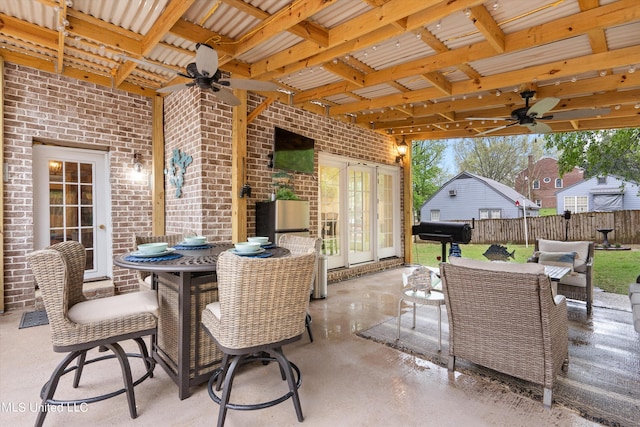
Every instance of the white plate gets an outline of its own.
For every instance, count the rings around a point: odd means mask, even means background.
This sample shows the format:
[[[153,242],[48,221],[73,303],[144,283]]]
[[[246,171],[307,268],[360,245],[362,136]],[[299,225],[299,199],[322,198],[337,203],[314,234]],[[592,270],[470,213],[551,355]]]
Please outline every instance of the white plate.
[[[205,241],[204,243],[196,243],[196,244],[185,242],[187,241],[183,241],[182,243],[181,241],[178,245],[189,247],[193,247],[200,246],[208,245],[209,243]]]
[[[162,256],[167,255],[175,251],[175,249],[173,248],[167,248],[167,250],[161,252],[155,253],[147,253],[139,251],[135,251],[130,253],[131,256],[142,258],[154,257],[158,257]]]
[[[230,251],[230,252],[240,256],[247,256],[256,255],[265,252],[265,250],[264,248],[260,248],[256,251],[251,252],[243,251],[245,252],[238,251],[234,248],[228,250]]]

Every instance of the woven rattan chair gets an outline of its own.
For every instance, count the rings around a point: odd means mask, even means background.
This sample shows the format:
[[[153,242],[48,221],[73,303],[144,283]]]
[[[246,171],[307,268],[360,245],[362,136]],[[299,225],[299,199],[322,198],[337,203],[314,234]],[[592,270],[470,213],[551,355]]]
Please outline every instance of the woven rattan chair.
[[[559,370],[568,366],[568,324],[566,298],[560,295],[553,297],[549,277],[545,274],[543,265],[527,263],[523,264],[480,261],[451,257],[449,263],[441,263],[441,275],[449,324],[449,371],[455,370],[455,362],[457,357],[511,376],[542,385],[544,389],[543,402],[546,407],[550,407],[552,402],[552,389]]]
[[[176,245],[184,240],[184,236],[181,234],[176,234],[172,235],[148,236],[140,236],[136,235],[134,238],[134,250],[137,250],[138,245],[146,243],[164,242],[168,243],[169,247]],[[140,289],[151,289],[151,273],[149,272],[137,270],[138,277],[140,285]]]
[[[154,291],[144,291],[90,300],[84,297],[82,290],[86,258],[85,248],[79,242],[67,241],[31,253],[27,257],[41,291],[50,326],[53,351],[68,353],[53,372],[49,380],[41,390],[42,403],[35,426],[43,425],[49,405],[77,405],[104,400],[126,392],[131,418],[137,418],[134,391],[133,387],[153,375],[155,363],[149,355],[143,337],[155,335],[156,331],[157,298]],[[124,388],[103,395],[68,401],[54,400],[54,394],[62,376],[75,370],[73,387],[78,388],[84,365],[115,357],[120,362],[124,384]],[[128,357],[142,357],[145,367],[145,373],[133,383]],[[118,342],[133,339],[138,345],[141,354],[126,354]],[[110,349],[114,354],[86,360],[87,352],[96,347]],[[68,365],[77,359],[76,365],[67,369]]]
[[[322,239],[318,238],[314,238],[284,234],[279,239],[278,246],[288,249],[292,255],[296,256],[306,254],[311,250],[315,251],[317,257],[319,256],[322,244]],[[305,319],[306,328],[311,342],[313,342],[313,337],[311,327],[312,319],[309,313],[307,313]],[[313,284],[315,279],[318,266],[317,258],[314,268],[314,274],[310,284],[309,292],[311,293],[314,285]]]
[[[595,247],[594,242],[584,241],[557,241],[553,240],[537,239],[535,243],[535,251],[533,256],[528,261],[544,263],[547,261],[539,261],[540,257],[543,253],[552,254],[559,254],[575,252],[575,257],[573,261],[573,265],[568,265],[573,269],[570,273],[560,279],[557,285],[557,293],[561,294],[570,299],[585,301],[587,314],[590,315],[592,311],[593,295],[593,262]],[[551,265],[558,265],[550,262]]]
[[[217,426],[223,426],[228,408],[244,410],[262,409],[282,402],[292,397],[298,420],[303,421],[302,411],[298,394],[301,378],[299,369],[285,357],[281,348],[286,344],[299,340],[305,331],[305,316],[309,302],[309,284],[312,278],[316,257],[314,253],[298,256],[265,259],[242,257],[224,251],[218,258],[217,271],[219,301],[208,304],[202,314],[202,324],[223,353],[222,365],[212,375],[208,387],[210,397],[220,406]],[[234,376],[240,366],[255,360],[278,362],[283,380],[287,380],[289,391],[281,397],[268,402],[253,404],[236,404],[229,401]],[[222,387],[221,397],[215,393],[214,388],[219,391]],[[295,369],[297,381],[293,373]]]

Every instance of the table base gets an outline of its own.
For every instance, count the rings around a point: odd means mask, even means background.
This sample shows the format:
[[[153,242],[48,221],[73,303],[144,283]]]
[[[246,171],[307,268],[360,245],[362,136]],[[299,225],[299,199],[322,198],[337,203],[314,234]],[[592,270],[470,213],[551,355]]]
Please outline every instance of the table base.
[[[222,359],[222,353],[201,325],[201,313],[207,304],[218,300],[216,273],[180,273],[154,272],[153,277],[153,286],[158,292],[159,303],[158,326],[158,333],[153,348],[153,356],[178,386],[180,400],[190,397],[190,387],[207,382],[214,370],[219,367]],[[190,298],[181,298],[181,295],[190,295]]]

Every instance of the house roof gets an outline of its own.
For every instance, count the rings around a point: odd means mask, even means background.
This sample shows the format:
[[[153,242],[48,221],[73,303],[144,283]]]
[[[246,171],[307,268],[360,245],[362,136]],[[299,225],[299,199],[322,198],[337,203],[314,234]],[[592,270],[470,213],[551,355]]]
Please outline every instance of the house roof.
[[[480,176],[469,172],[463,171],[445,183],[436,193],[436,194],[446,188],[452,183],[459,179],[474,179],[484,183],[485,184],[514,204],[519,203],[526,203],[527,209],[532,210],[539,210],[539,206],[534,202],[528,199],[514,189],[506,185],[492,179]],[[425,204],[435,196],[435,193],[431,198],[425,201]]]
[[[595,194],[620,194],[624,192],[619,186],[612,187],[610,186],[600,186],[600,189],[596,191],[590,190],[590,193]],[[583,185],[589,181],[593,181],[597,182],[598,177],[593,176],[588,178],[585,178],[571,185],[557,191],[555,193],[556,196],[577,186]],[[626,185],[627,184],[636,186],[640,186],[640,184],[633,181],[624,180],[623,178],[613,175],[607,175],[606,178],[612,178],[620,181]]]
[[[414,139],[433,139],[471,137],[501,127],[488,135],[529,134],[529,128],[510,119],[511,112],[526,105],[520,94],[523,90],[536,91],[530,106],[546,98],[560,99],[550,113],[555,117],[545,121],[553,132],[640,126],[640,50],[640,3],[636,0],[454,0],[229,0],[207,1],[183,0],[5,0],[0,3],[0,54],[6,61],[153,97],[159,88],[190,81],[175,74],[195,60],[196,43],[208,43],[218,51],[220,69],[234,77],[276,82],[282,91],[265,93],[267,103],[277,100],[379,132]],[[127,59],[144,60],[142,64]]]

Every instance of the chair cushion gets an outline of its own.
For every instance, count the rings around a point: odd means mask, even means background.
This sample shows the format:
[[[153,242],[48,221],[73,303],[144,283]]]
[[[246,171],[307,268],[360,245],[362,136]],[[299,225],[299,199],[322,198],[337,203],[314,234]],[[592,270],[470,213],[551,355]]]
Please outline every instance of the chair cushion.
[[[563,285],[575,286],[577,287],[586,288],[587,281],[586,278],[586,274],[581,273],[575,272],[571,272],[560,279],[559,283]]]
[[[539,263],[553,266],[557,266],[570,268],[573,270],[577,252],[552,252],[538,251],[536,254]]]
[[[81,324],[85,324],[108,320],[140,313],[150,312],[157,316],[158,306],[157,295],[155,291],[148,290],[146,291],[133,292],[104,298],[99,298],[81,302],[74,305],[68,310],[68,318],[74,322]]]
[[[489,261],[475,260],[458,257],[449,257],[449,262],[453,265],[485,270],[492,271],[537,274],[544,274],[544,265],[535,263],[512,263],[500,261]]]
[[[220,319],[221,314],[220,309],[220,303],[218,302],[213,302],[208,304],[207,304],[205,308],[206,309],[212,312],[216,318]]]
[[[546,252],[576,252],[573,268],[575,272],[586,273],[586,263],[588,262],[589,250],[589,246],[591,242],[585,241],[560,241],[540,239],[538,241],[538,250]]]

